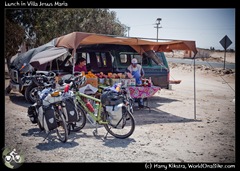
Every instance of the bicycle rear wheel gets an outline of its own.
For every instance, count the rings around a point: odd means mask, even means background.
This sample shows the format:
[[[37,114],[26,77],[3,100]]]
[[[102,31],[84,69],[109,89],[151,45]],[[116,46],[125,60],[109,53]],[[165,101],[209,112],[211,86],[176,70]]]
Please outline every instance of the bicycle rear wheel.
[[[132,114],[127,110],[125,110],[124,112],[123,110],[123,115],[121,119],[118,123],[117,125],[111,125],[110,118],[107,112],[106,111],[103,115],[103,119],[104,121],[108,121],[109,124],[105,124],[104,126],[108,133],[109,133],[113,136],[117,138],[124,139],[129,137],[130,136],[131,136],[135,129],[135,120]]]
[[[56,118],[58,125],[57,129],[56,127],[56,132],[58,137],[60,141],[65,143],[67,141],[68,137],[68,131],[66,121],[64,115],[63,117],[63,112],[60,110],[59,109],[57,115],[56,113]]]

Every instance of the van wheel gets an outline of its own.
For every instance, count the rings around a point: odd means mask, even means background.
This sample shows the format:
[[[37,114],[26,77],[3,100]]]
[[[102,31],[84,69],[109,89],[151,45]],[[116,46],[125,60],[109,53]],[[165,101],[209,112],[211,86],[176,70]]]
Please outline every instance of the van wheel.
[[[35,94],[35,91],[37,91],[37,85],[33,84],[32,84],[26,88],[24,94],[25,98],[28,102],[32,103],[32,104],[36,102],[36,98],[34,94]]]

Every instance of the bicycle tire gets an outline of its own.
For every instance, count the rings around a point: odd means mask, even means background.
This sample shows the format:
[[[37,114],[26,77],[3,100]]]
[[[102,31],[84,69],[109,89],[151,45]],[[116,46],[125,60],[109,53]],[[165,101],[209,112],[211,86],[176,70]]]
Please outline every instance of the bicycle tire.
[[[133,107],[134,103],[133,99],[129,99],[129,110],[132,115],[134,111],[133,112]]]
[[[68,124],[68,133],[69,135],[71,131],[76,132],[80,131],[81,129],[85,127],[86,123],[86,115],[82,107],[80,106],[82,105],[76,104],[77,106],[77,108],[76,108],[79,118],[77,122],[72,123]]]
[[[126,122],[125,124],[123,123],[124,124],[122,129],[118,127],[117,129],[116,126],[112,126],[109,122],[109,124],[104,124],[104,126],[108,133],[109,133],[113,136],[120,139],[124,139],[130,137],[133,133],[135,129],[135,120],[132,114],[131,114],[127,109],[124,114],[123,115],[123,116],[120,121],[120,123],[125,121]],[[108,114],[107,112],[104,112],[103,117],[104,121],[109,121],[109,119]],[[125,132],[125,131],[122,130],[127,127],[130,127],[130,129]],[[129,124],[131,125],[127,125],[127,123]]]
[[[60,110],[59,109],[56,117],[58,123],[58,127],[56,128],[56,132],[58,137],[61,142],[65,143],[67,141],[68,137],[68,130],[67,125],[63,112]],[[59,131],[63,131],[63,133],[61,132]]]

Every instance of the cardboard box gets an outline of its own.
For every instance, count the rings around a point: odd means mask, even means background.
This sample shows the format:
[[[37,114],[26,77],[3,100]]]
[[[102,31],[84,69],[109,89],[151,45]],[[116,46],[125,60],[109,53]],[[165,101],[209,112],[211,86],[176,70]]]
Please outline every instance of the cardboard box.
[[[90,84],[95,87],[98,88],[98,78],[86,78],[86,82],[85,85]]]
[[[136,85],[136,81],[135,78],[131,78],[133,79],[130,79],[129,84],[129,86],[135,86]]]
[[[120,79],[121,82],[123,87],[131,86],[135,86],[136,84],[136,82],[134,78],[130,79]]]
[[[112,86],[117,83],[120,83],[120,79],[111,79],[111,86]]]

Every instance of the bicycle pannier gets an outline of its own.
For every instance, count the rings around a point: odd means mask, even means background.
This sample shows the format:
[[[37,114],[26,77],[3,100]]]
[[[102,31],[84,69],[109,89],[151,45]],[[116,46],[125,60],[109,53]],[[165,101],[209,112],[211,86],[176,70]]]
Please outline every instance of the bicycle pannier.
[[[72,98],[68,98],[64,101],[65,103],[65,107],[62,109],[64,109],[64,113],[66,120],[66,122],[70,123],[75,122],[77,122],[79,118],[78,117],[78,116],[75,104]]]
[[[120,104],[113,106],[106,106],[106,110],[109,114],[109,116],[110,124],[114,126],[118,127],[120,126],[121,128],[123,120],[121,120],[123,115],[123,109],[122,111],[123,105],[123,103],[120,103]]]
[[[38,118],[40,122],[40,123],[45,130],[45,131],[49,131],[54,129],[57,128],[58,125],[55,117],[54,110],[53,106],[49,105],[50,106],[41,106],[39,109],[39,114]]]
[[[33,124],[37,123],[38,119],[38,116],[36,112],[36,106],[37,104],[36,103],[28,107],[28,116],[30,119],[30,120]]]
[[[118,94],[119,93],[112,90],[110,90],[108,91],[103,92],[103,94],[101,96],[101,103],[106,106],[114,106],[119,104],[123,102],[123,97]]]

